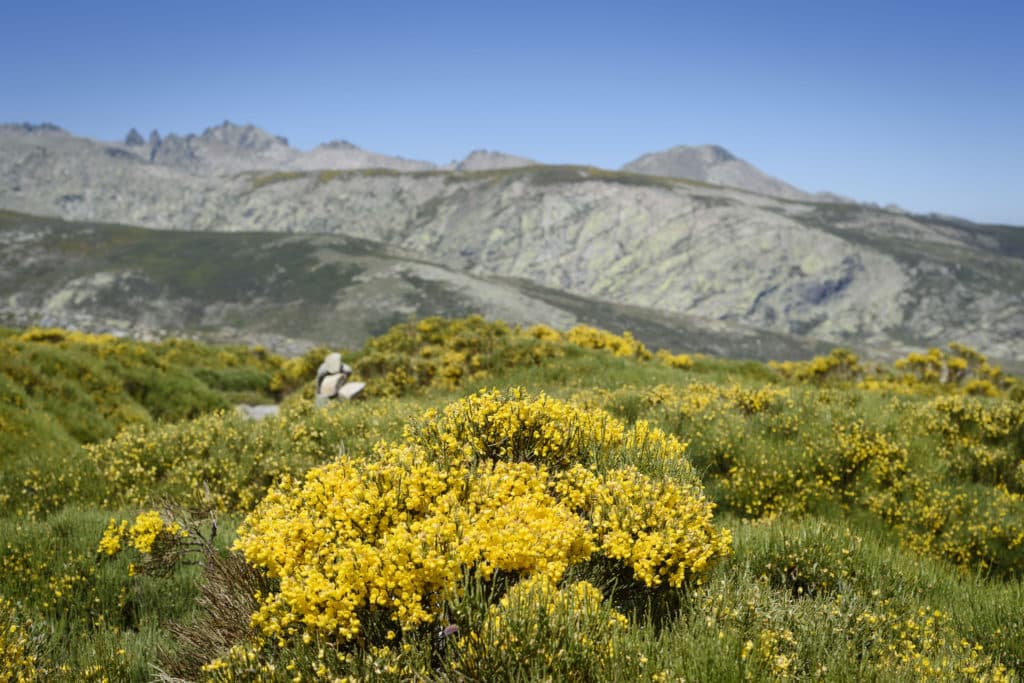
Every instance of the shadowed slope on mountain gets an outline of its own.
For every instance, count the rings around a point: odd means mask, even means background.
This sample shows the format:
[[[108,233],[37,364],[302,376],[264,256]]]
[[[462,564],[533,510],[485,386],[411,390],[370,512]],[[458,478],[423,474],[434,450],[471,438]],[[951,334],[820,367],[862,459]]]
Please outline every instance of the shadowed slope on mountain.
[[[474,276],[429,263],[378,243],[339,235],[284,235],[272,233],[224,233],[151,230],[111,224],[72,222],[0,212],[0,239],[10,246],[0,256],[0,322],[19,325],[42,324],[148,337],[187,333],[213,339],[257,341],[285,353],[299,352],[315,344],[355,347],[399,322],[434,315],[457,317],[475,313],[526,325],[541,323],[563,330],[582,322],[617,331],[628,330],[653,347],[753,358],[805,358],[827,349],[827,345],[749,329],[730,323],[716,323],[634,307],[625,307],[563,293],[522,281]]]

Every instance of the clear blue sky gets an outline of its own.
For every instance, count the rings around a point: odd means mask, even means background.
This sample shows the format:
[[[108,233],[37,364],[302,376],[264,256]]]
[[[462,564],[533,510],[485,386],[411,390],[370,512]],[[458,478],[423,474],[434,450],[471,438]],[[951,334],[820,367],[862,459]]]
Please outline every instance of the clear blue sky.
[[[1024,0],[943,2],[707,2],[376,2],[36,2],[6,2],[0,20],[0,122],[51,121],[79,135],[118,140],[129,130],[196,133],[225,119],[259,125],[305,149],[330,139],[347,139],[365,149],[443,163],[479,148],[497,149],[553,163],[580,163],[615,168],[642,154],[680,144],[719,144],[771,174],[809,191],[830,190],[862,200],[958,215],[980,221],[1024,225]]]

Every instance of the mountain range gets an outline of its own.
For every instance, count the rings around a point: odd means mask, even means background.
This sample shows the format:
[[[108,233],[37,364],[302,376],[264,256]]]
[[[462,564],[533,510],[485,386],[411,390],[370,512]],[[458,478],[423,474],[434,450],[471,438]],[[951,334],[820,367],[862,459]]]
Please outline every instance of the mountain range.
[[[451,290],[484,291],[484,282],[515,282],[520,293],[532,287],[548,296],[576,297],[582,312],[620,305],[655,316],[681,316],[711,328],[810,341],[804,350],[819,344],[856,346],[883,357],[956,339],[998,358],[1019,359],[1024,352],[1024,230],[864,205],[833,195],[811,195],[766,174],[718,146],[680,147],[641,157],[616,171],[583,166],[543,166],[523,157],[480,150],[444,166],[365,151],[348,142],[329,142],[304,153],[257,127],[225,123],[193,136],[129,133],[121,143],[79,138],[53,126],[8,125],[0,127],[0,208],[10,211],[6,239],[32,245],[32,216],[62,219],[61,230],[106,223],[185,232],[201,242],[203,233],[283,233],[323,251],[322,239],[356,239],[384,253],[452,274]],[[28,316],[41,299],[18,299],[18,282],[8,282],[0,296],[9,317]],[[516,314],[509,306],[501,315],[536,322],[568,320],[530,302]],[[325,341],[339,332],[297,327],[285,320],[274,330],[281,335]],[[96,258],[94,277],[132,274],[131,261],[114,266]],[[269,252],[260,258],[255,277],[273,278],[275,257]],[[45,297],[58,301],[67,284],[57,277]],[[371,287],[356,298],[375,308]],[[495,301],[518,295],[488,289]],[[310,277],[329,289],[315,274],[318,260],[311,260]],[[324,289],[322,301],[334,301],[335,293]],[[501,309],[476,302],[482,312]]]

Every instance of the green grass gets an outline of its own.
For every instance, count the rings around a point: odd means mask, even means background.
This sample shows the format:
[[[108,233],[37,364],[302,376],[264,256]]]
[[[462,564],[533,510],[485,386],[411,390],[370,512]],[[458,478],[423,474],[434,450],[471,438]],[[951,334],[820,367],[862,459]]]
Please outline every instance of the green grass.
[[[279,171],[274,173],[259,175],[255,175],[251,177],[251,183],[254,190],[263,188],[273,184],[295,180],[308,176],[310,174],[303,172],[295,172]]]
[[[132,425],[147,428],[160,424],[185,420],[242,402],[272,402],[276,396],[270,385],[284,361],[261,350],[238,347],[216,348],[179,340],[150,344],[55,330],[31,330],[22,335],[0,336],[0,483],[0,509],[23,514],[55,509],[69,502],[95,502],[100,474],[82,453],[81,444],[103,441]]]
[[[978,422],[941,405],[934,390],[906,394],[864,390],[845,383],[796,384],[762,363],[698,357],[688,370],[559,342],[547,347],[517,337],[510,328],[470,320],[401,326],[345,357],[369,384],[365,400],[316,409],[308,382],[285,400],[282,416],[257,423],[211,411],[238,396],[265,393],[273,373],[284,366],[257,350],[219,349],[188,342],[123,347],[102,360],[96,346],[54,340],[18,341],[18,331],[0,330],[7,353],[0,357],[0,475],[10,498],[0,509],[0,602],[13,601],[0,618],[27,625],[28,643],[40,680],[152,680],[161,671],[181,676],[198,642],[209,660],[226,652],[196,634],[228,634],[246,648],[247,619],[211,608],[202,591],[231,603],[234,578],[185,564],[163,577],[127,571],[148,561],[138,554],[97,555],[98,541],[111,518],[128,519],[169,499],[188,507],[218,508],[217,556],[225,558],[237,524],[283,473],[299,474],[344,455],[370,455],[377,441],[395,441],[417,416],[482,388],[516,386],[605,409],[628,425],[644,419],[687,442],[687,454],[717,507],[715,523],[732,531],[734,554],[679,591],[629,592],[607,568],[584,567],[577,573],[609,591],[607,604],[585,615],[553,609],[549,618],[526,603],[511,606],[499,636],[506,643],[524,642],[538,623],[546,634],[523,650],[494,648],[462,664],[479,680],[541,680],[574,674],[581,680],[618,681],[651,680],[975,680],[987,672],[1019,681],[1024,669],[1024,549],[993,529],[1024,529],[1024,477],[1024,409],[1017,399],[952,397],[953,405],[976,411]],[[337,648],[321,635],[256,647],[253,662],[231,664],[237,676],[260,670],[267,680],[316,679],[318,666],[361,679],[402,680],[401,670],[428,670],[436,680],[460,680],[453,671],[471,627],[488,611],[496,585],[476,585],[451,614],[461,633],[441,650],[433,629],[402,635],[407,651]],[[451,385],[440,385],[447,353],[477,357],[478,377],[466,372]],[[934,506],[933,501],[964,491],[982,501],[978,507]],[[983,478],[968,466],[975,457],[1002,458]],[[634,617],[624,630],[606,626],[614,607]],[[114,437],[125,414],[136,415],[135,426]],[[921,519],[942,513],[942,528],[922,527]],[[413,373],[417,383],[395,383],[399,367]],[[1005,430],[981,434],[1008,414]],[[31,496],[50,496],[44,506],[26,505]],[[999,504],[1000,516],[985,518],[987,506]],[[153,383],[170,385],[175,391],[153,392]],[[965,559],[954,552],[962,546],[976,553]],[[312,361],[295,376],[307,381]],[[199,528],[209,533],[209,519],[200,515]],[[78,442],[100,440],[86,451]]]

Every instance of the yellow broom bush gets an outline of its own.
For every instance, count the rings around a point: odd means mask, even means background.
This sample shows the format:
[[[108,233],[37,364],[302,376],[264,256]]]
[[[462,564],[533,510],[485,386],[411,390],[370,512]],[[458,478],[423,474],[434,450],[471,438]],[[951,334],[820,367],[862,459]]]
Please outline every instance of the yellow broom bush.
[[[303,479],[284,479],[243,523],[235,546],[249,562],[279,581],[279,590],[260,597],[261,606],[252,623],[265,635],[283,642],[310,632],[341,642],[378,633],[406,632],[443,621],[447,603],[457,597],[467,576],[482,580],[543,577],[557,585],[571,568],[597,559],[622,565],[639,585],[680,587],[730,550],[730,534],[712,525],[712,506],[696,481],[646,475],[633,468],[608,467],[618,449],[642,447],[682,461],[684,445],[645,424],[629,429],[602,411],[588,410],[541,395],[534,399],[515,389],[509,393],[482,392],[420,417],[399,443],[381,443],[367,457],[344,457],[309,472]]]

